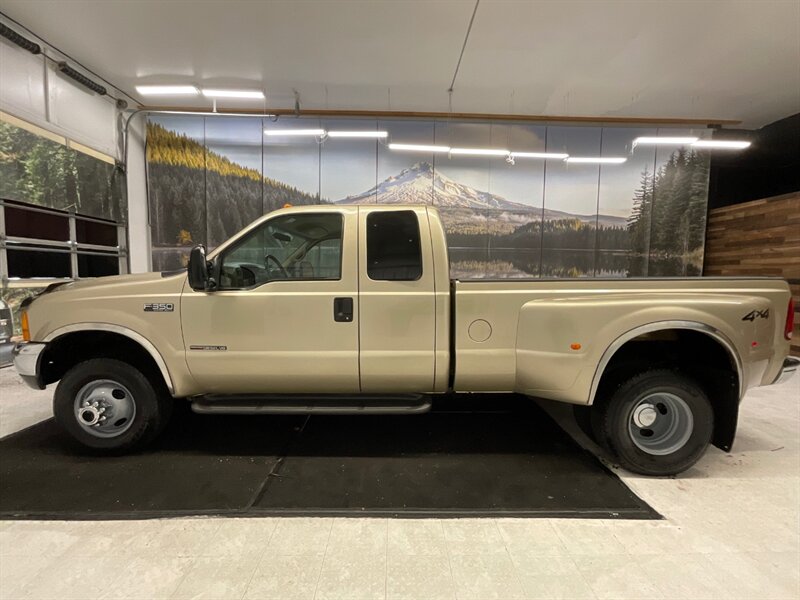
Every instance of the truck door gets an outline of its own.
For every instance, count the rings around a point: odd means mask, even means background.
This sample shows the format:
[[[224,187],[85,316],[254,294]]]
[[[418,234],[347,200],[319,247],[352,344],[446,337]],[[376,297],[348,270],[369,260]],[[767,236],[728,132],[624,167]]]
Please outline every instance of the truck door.
[[[434,389],[435,348],[435,302],[433,261],[428,219],[424,208],[416,207],[400,210],[396,207],[374,207],[361,206],[359,210],[359,262],[361,266],[359,275],[360,357],[361,390],[368,393],[429,392]]]
[[[219,288],[211,292],[194,292],[186,285],[181,302],[181,316],[187,363],[194,378],[210,393],[354,393],[359,391],[358,334],[357,207],[344,207],[336,210],[306,210],[280,213],[256,226],[214,258]]]

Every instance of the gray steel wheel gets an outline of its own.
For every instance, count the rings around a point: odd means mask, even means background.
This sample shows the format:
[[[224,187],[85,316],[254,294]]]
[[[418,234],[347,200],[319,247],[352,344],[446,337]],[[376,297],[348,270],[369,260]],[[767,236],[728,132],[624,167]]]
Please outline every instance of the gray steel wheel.
[[[99,379],[86,384],[77,393],[74,403],[74,416],[81,428],[93,436],[101,438],[111,438],[121,435],[130,428],[134,421],[136,413],[136,404],[133,396],[127,387],[116,381],[109,379]]]
[[[694,427],[694,419],[691,409],[685,401],[675,394],[664,392],[657,392],[645,396],[635,403],[630,413],[628,429],[632,442],[641,450],[646,453],[658,456],[669,455],[683,448],[691,437]]]

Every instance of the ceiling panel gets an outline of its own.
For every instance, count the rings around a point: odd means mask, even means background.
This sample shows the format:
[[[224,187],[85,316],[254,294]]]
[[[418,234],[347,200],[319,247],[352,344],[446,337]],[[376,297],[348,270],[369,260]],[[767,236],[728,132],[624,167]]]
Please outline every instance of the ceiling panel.
[[[136,83],[191,83],[196,85],[264,88],[271,108],[293,106],[295,89],[299,92],[303,108],[448,111],[448,90],[474,4],[471,0],[399,1],[379,0],[366,1],[220,2],[0,0],[1,11],[133,96]],[[564,2],[481,0],[451,102],[454,111],[546,115],[739,119],[754,128],[800,110],[800,1],[735,2],[730,0],[639,2],[570,1]],[[147,100],[151,103],[188,105],[186,98]],[[258,103],[225,101],[225,106],[258,108]],[[197,97],[191,104],[208,108],[208,101]]]

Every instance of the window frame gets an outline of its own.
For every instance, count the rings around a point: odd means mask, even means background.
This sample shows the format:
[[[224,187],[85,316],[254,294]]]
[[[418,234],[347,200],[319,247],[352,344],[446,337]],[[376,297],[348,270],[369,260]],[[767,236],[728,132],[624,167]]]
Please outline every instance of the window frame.
[[[422,230],[419,217],[416,211],[412,209],[405,209],[401,210],[381,211],[373,211],[367,214],[365,222],[366,234],[365,244],[366,274],[369,281],[390,283],[397,282],[413,282],[420,281],[424,274],[424,261],[422,245]],[[369,250],[370,220],[373,216],[380,215],[397,215],[395,214],[408,213],[412,215],[417,228],[417,246],[419,257],[419,273],[416,278],[394,279],[375,279],[370,275]]]
[[[321,211],[317,212],[308,212],[296,213],[292,216],[300,217],[308,216],[335,215],[339,217],[341,226],[340,231],[339,273],[337,278],[321,278],[317,277],[307,278],[288,278],[272,279],[246,287],[221,287],[220,276],[224,259],[231,253],[237,250],[253,236],[258,234],[274,220],[293,215],[287,214],[278,215],[264,221],[229,247],[225,248],[220,254],[213,259],[214,265],[213,271],[217,286],[216,291],[250,291],[272,283],[285,282],[306,282],[310,281],[323,282],[338,282],[342,281],[345,232],[345,215],[340,212],[332,212]],[[320,243],[327,240],[337,238],[321,238],[315,243]]]

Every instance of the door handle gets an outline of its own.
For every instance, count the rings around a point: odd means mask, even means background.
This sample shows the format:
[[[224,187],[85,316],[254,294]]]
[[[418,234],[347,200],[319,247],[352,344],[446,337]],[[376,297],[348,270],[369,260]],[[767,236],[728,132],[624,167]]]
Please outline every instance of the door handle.
[[[351,322],[353,319],[353,298],[349,297],[334,298],[333,308],[334,310],[334,320],[337,322]]]

